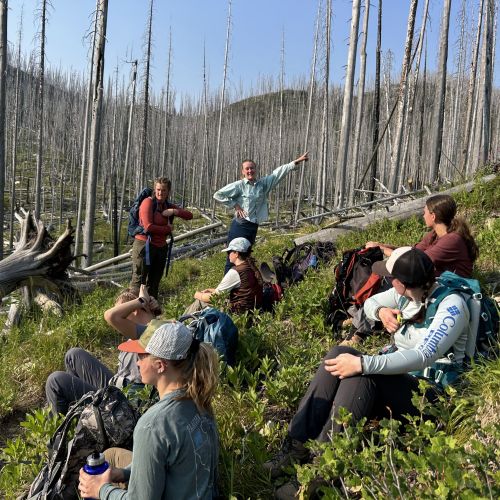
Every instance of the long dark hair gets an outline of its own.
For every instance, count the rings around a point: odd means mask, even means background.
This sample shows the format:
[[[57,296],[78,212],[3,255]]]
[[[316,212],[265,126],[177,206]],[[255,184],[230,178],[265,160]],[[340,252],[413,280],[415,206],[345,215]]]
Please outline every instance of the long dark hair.
[[[444,224],[447,228],[448,233],[454,232],[460,235],[464,240],[466,244],[470,258],[473,262],[479,257],[479,249],[471,233],[469,226],[465,220],[461,217],[456,217],[457,207],[456,202],[450,195],[439,194],[427,198],[426,205],[429,212],[435,215],[435,222]]]

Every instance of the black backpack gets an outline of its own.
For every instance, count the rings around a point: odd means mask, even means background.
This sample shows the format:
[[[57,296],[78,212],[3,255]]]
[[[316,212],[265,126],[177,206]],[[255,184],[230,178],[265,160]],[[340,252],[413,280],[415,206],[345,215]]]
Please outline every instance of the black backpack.
[[[307,242],[293,247],[292,249],[288,249],[283,252],[282,256],[274,256],[272,259],[274,270],[278,284],[282,287],[301,281],[308,269],[316,269],[319,264],[328,262],[335,254],[336,250],[335,245],[331,242]]]
[[[153,214],[156,210],[157,204],[156,196],[153,196],[153,192],[152,188],[148,187],[143,189],[135,199],[132,205],[129,210],[128,234],[133,238],[138,234],[146,234],[143,227],[140,225],[139,218],[139,209],[141,204],[146,197],[151,197],[153,201]],[[173,205],[167,201],[165,206],[170,209]],[[173,219],[171,216],[170,221],[171,224]]]
[[[39,473],[33,482],[28,493],[24,498],[28,500],[71,500],[79,498],[77,487],[78,483],[79,470],[85,463],[87,456],[96,451],[101,452],[110,447],[119,447],[132,449],[132,443],[133,431],[139,417],[121,390],[113,386],[108,386],[103,389],[88,393],[71,406],[64,420],[56,430],[48,444],[48,462]],[[74,426],[74,436],[69,437]]]
[[[352,305],[356,305],[360,306],[371,296],[378,292],[381,282],[381,277],[373,273],[371,269],[373,263],[383,259],[383,254],[379,247],[369,248],[362,247],[349,250],[343,253],[341,261],[335,266],[335,285],[329,296],[329,304],[327,316],[327,323],[331,325],[334,331],[338,331],[344,319],[348,317],[347,309]]]

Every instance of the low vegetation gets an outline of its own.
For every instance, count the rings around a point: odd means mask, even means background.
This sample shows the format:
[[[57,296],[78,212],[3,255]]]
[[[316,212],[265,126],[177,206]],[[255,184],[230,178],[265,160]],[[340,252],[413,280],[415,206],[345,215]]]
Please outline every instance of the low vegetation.
[[[325,445],[311,444],[318,457],[313,463],[289,471],[298,475],[305,498],[310,481],[323,478],[326,498],[453,498],[498,498],[500,494],[500,427],[498,397],[500,386],[500,359],[476,366],[468,373],[466,386],[460,392],[452,391],[431,409],[416,395],[421,414],[402,429],[396,421],[364,422],[349,427],[349,415],[341,416],[346,425],[346,432]],[[215,406],[221,441],[220,473],[222,491],[227,498],[270,498],[275,487],[289,477],[273,483],[260,465],[280,447],[289,421],[319,361],[334,340],[325,320],[328,294],[333,285],[333,269],[330,265],[308,275],[304,281],[288,289],[273,315],[266,313],[256,315],[250,327],[245,316],[236,319],[240,331],[239,364],[224,370]],[[70,347],[78,345],[94,352],[112,367],[116,362],[119,336],[107,327],[102,317],[103,311],[112,304],[114,291],[100,290],[84,298],[81,304],[68,304],[64,319],[46,316],[35,310],[4,340],[0,354],[0,416],[6,417],[15,409],[41,407],[45,379],[52,370],[61,369],[64,352]],[[0,490],[4,498],[13,498],[30,482],[45,459],[45,444],[56,423],[41,408],[28,413],[18,436],[6,441],[0,453],[4,466],[0,474]],[[463,213],[472,225],[481,250],[475,275],[493,292],[500,265],[499,179],[487,185],[478,185],[472,194],[459,194],[457,198]],[[164,318],[179,317],[197,289],[215,285],[223,269],[224,255],[217,253],[205,260],[184,260],[173,264],[168,280],[163,280]],[[370,239],[401,245],[419,240],[425,230],[419,214],[406,222],[380,222],[363,233],[350,234],[337,242],[339,254]],[[256,255],[257,260],[268,260],[292,244],[292,236],[262,232]],[[387,338],[373,338],[365,348],[372,352],[387,342]],[[433,421],[422,417],[430,413],[435,417]]]

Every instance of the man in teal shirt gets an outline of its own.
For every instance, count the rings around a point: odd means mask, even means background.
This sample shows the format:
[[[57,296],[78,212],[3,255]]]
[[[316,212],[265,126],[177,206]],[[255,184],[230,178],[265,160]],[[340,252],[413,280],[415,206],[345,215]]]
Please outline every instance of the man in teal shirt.
[[[244,237],[254,244],[259,224],[267,220],[269,215],[268,210],[268,196],[270,191],[290,172],[300,163],[308,160],[308,152],[289,163],[276,168],[270,175],[257,179],[256,165],[253,160],[247,159],[242,162],[242,179],[229,184],[217,191],[214,195],[214,199],[229,208],[234,208],[235,214],[228,233],[227,243],[238,237]],[[232,266],[227,258],[225,272]]]

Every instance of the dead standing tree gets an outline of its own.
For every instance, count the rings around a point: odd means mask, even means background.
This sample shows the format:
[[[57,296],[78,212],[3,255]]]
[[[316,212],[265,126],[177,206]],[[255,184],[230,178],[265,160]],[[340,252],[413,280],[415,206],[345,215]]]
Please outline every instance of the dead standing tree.
[[[95,216],[97,177],[99,154],[103,91],[104,56],[107,19],[108,0],[100,0],[98,8],[98,21],[96,27],[96,39],[94,55],[93,79],[93,94],[92,115],[90,131],[90,138],[89,171],[87,187],[86,208],[86,214],[84,232],[83,249],[85,256],[85,265],[88,266],[92,263],[94,222]]]
[[[14,100],[14,115],[12,131],[12,142],[11,147],[12,151],[11,156],[11,188],[10,211],[10,220],[9,249],[12,250],[14,237],[14,215],[16,196],[15,184],[16,180],[17,145],[19,126],[19,107],[20,85],[21,61],[22,30],[23,18],[23,14],[21,11],[18,34],[18,41],[16,63],[16,68],[15,87],[14,91],[15,95]],[[0,244],[0,249],[4,246]]]
[[[349,146],[349,142],[351,130],[353,91],[356,60],[358,34],[360,11],[360,0],[353,0],[352,9],[352,15],[350,35],[348,58],[344,91],[343,105],[337,164],[335,192],[336,207],[343,207],[346,200],[346,191],[347,165]],[[352,167],[356,168],[356,164]]]
[[[6,96],[7,46],[7,24],[8,0],[0,0],[0,261],[3,257],[3,250],[4,232],[3,228],[4,222],[4,203],[5,181],[5,174],[6,170],[5,165],[5,132]]]
[[[146,169],[148,136],[148,124],[150,100],[149,91],[151,53],[152,33],[153,0],[150,0],[148,22],[147,30],[146,53],[144,75],[143,100],[143,119],[142,123],[140,167],[138,171],[139,178],[137,179],[136,186],[136,192],[141,191],[141,186],[145,184],[146,180]]]
[[[37,158],[36,169],[35,192],[35,218],[39,219],[41,211],[42,183],[43,155],[43,129],[44,107],[44,87],[45,65],[45,34],[46,26],[47,0],[42,0],[41,9],[40,45],[39,63],[38,72],[38,103],[37,107],[38,137]]]
[[[398,99],[398,117],[396,127],[396,134],[394,140],[394,151],[389,179],[389,191],[393,193],[398,189],[398,173],[400,166],[403,132],[405,120],[407,99],[408,76],[411,68],[411,57],[414,29],[418,0],[411,0],[408,22],[404,56],[401,74],[401,78]]]
[[[438,71],[438,89],[435,100],[436,106],[433,122],[434,126],[432,133],[431,155],[429,180],[432,184],[436,179],[439,168],[442,146],[444,112],[446,93],[447,60],[448,54],[448,40],[451,0],[444,0],[440,41]]]
[[[231,0],[228,0],[228,9],[227,26],[224,61],[223,78],[220,99],[219,117],[217,137],[215,156],[215,161],[213,183],[213,193],[217,190],[218,175],[220,156],[220,149],[223,112],[225,99],[228,57],[231,26],[231,10],[232,4]],[[213,198],[212,207],[212,217],[215,217],[216,202]]]

